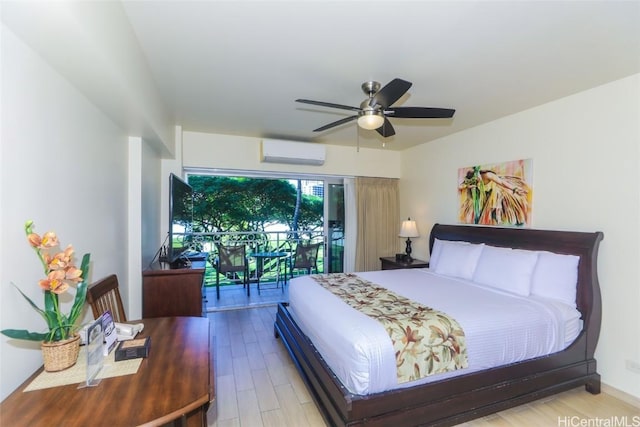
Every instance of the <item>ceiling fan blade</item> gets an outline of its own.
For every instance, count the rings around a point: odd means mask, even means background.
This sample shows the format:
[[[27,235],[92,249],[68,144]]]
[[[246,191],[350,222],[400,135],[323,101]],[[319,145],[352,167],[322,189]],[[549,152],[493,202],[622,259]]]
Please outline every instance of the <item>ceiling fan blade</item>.
[[[385,117],[384,122],[382,126],[376,129],[377,132],[382,136],[386,138],[395,135],[395,131],[392,125],[389,120]]]
[[[384,114],[389,117],[404,118],[452,118],[455,112],[455,109],[422,107],[397,107],[393,108],[385,109]]]
[[[397,101],[401,96],[405,94],[412,85],[410,82],[397,78],[390,82],[377,92],[369,103],[372,107],[377,104],[384,108],[388,107]]]
[[[344,124],[354,120],[358,118],[358,115],[353,116],[347,117],[337,121],[333,122],[321,127],[314,130],[314,132],[319,132]]]
[[[354,111],[360,111],[360,108],[338,104],[319,101],[310,100],[304,99],[296,99],[296,102],[304,103],[314,105],[326,107],[342,109]]]

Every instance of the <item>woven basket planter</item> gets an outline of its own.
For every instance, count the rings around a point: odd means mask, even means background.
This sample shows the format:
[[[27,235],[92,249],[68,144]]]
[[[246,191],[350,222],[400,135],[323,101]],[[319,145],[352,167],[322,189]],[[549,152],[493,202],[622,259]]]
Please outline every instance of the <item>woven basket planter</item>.
[[[80,335],[77,334],[67,340],[52,342],[42,342],[41,347],[44,364],[44,370],[48,372],[54,372],[61,371],[75,365],[78,357],[80,345]]]

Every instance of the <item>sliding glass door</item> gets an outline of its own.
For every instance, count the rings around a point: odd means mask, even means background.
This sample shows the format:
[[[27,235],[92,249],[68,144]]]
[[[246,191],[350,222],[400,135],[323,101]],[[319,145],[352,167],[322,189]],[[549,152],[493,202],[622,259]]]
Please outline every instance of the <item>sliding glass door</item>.
[[[324,180],[325,195],[324,204],[325,213],[324,216],[324,235],[325,245],[324,258],[325,273],[344,272],[344,248],[345,240],[344,236],[345,228],[344,184],[342,178],[328,178]]]
[[[208,174],[200,172],[187,174],[189,182],[194,188],[196,197],[194,201],[194,230],[202,234],[220,235],[220,233],[248,233],[264,235],[263,239],[270,239],[274,236],[295,240],[322,239],[323,249],[318,263],[320,272],[327,273],[344,271],[344,251],[345,211],[343,178],[323,176],[245,173],[222,173]]]

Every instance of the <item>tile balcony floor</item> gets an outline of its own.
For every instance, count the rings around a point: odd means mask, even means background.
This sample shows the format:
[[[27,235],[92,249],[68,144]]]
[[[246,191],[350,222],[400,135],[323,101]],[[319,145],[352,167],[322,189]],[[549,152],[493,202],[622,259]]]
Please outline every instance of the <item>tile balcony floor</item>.
[[[276,282],[260,282],[260,294],[255,283],[251,283],[251,294],[248,298],[246,290],[242,285],[228,285],[220,287],[220,299],[216,299],[216,286],[205,286],[205,311],[210,313],[218,311],[260,307],[277,305],[280,302],[288,302],[288,284],[283,286],[282,282],[276,287]]]

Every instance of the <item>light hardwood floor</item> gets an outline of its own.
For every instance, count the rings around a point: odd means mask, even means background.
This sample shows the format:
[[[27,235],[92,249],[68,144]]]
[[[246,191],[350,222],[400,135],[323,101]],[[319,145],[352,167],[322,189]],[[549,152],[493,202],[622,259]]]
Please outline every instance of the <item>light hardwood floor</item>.
[[[238,310],[232,310],[209,313],[216,382],[216,397],[208,412],[209,426],[222,427],[231,426],[254,427],[266,426],[281,427],[322,427],[326,425],[307,391],[282,343],[274,338],[273,329],[276,306]],[[640,407],[615,398],[607,393],[592,396],[582,387],[463,424],[474,427],[485,426],[499,427],[506,426],[556,426],[560,427],[603,426],[640,427]]]

